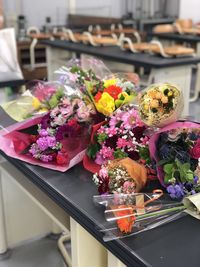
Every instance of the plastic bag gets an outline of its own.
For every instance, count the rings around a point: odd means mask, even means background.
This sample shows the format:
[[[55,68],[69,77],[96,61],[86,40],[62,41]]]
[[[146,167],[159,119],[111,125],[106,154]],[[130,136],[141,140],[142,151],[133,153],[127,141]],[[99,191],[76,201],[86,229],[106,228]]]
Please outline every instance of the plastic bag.
[[[110,195],[94,196],[94,202],[97,204],[103,205],[107,208],[104,213],[107,222],[99,226],[100,231],[104,232],[104,241],[111,241],[111,240],[133,235],[152,229],[161,225],[172,221],[186,215],[182,212],[186,209],[181,202],[172,202],[166,199],[160,199],[163,193],[159,190],[155,190],[153,194],[148,193],[126,194],[118,194]]]
[[[6,81],[19,80],[23,79],[23,76],[18,63],[17,56],[16,40],[15,36],[15,32],[13,28],[10,28],[6,29],[0,30],[0,48],[1,46],[0,53],[0,82]]]

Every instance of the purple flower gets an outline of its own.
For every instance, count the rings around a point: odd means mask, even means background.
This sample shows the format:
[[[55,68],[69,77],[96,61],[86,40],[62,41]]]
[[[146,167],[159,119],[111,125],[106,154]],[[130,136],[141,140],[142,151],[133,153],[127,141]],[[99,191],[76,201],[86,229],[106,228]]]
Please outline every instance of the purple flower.
[[[52,148],[56,146],[56,138],[53,136],[48,136],[46,137],[47,141],[49,147]]]
[[[199,180],[199,178],[200,177],[196,176],[194,178],[194,184],[197,185]]]
[[[42,129],[39,131],[39,135],[42,137],[44,137],[48,135],[48,133],[46,129]]]
[[[37,154],[38,152],[38,148],[37,144],[33,144],[29,150],[29,151],[33,156]]]
[[[182,199],[184,195],[183,186],[181,185],[175,184],[177,185],[169,185],[167,188],[167,192],[171,195],[169,196],[173,199]]]
[[[47,162],[52,161],[53,157],[50,155],[41,155],[40,159],[42,160],[40,161]]]
[[[48,142],[46,137],[42,137],[40,138],[36,141],[36,142],[38,146],[41,151],[45,151],[48,147]]]

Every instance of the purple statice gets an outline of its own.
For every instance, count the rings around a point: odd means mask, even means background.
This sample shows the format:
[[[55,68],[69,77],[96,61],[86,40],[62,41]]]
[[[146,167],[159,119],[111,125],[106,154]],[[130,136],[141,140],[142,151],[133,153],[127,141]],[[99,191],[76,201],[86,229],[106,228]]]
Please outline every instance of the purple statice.
[[[185,194],[184,193],[183,187],[180,183],[180,185],[178,184],[174,184],[176,185],[169,185],[167,188],[167,192],[169,193],[171,198],[174,199],[182,199]]]
[[[39,135],[42,137],[46,137],[48,135],[48,131],[46,129],[43,129],[39,130]]]
[[[53,160],[53,159],[52,155],[41,155],[40,160],[44,162],[49,162]]]
[[[29,151],[32,155],[34,157],[39,153],[39,149],[37,144],[33,144],[29,150]]]
[[[53,136],[47,136],[46,138],[48,145],[48,147],[52,148],[56,146],[56,138]]]
[[[45,137],[40,137],[36,142],[38,146],[41,151],[44,151],[49,147],[47,138]]]

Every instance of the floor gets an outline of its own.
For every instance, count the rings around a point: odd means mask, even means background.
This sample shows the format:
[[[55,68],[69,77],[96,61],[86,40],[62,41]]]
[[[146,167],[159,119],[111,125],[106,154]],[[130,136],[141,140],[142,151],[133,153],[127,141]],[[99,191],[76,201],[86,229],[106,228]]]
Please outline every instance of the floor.
[[[23,245],[15,248],[11,250],[11,257],[2,261],[0,261],[0,267],[55,267],[66,267],[66,266],[59,251],[58,250],[57,246],[57,242],[48,238],[44,238],[39,240],[31,242],[28,244]]]

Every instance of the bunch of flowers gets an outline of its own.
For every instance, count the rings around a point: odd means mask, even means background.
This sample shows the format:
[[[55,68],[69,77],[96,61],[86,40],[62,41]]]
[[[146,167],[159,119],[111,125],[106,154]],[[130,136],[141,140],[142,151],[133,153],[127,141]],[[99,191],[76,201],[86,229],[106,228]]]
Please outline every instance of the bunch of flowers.
[[[177,120],[181,113],[183,108],[183,102],[182,95],[179,89],[175,86],[168,83],[164,83],[162,84],[154,84],[147,88],[141,95],[139,99],[139,109],[141,118],[147,125],[152,126],[156,126],[161,127]]]
[[[146,182],[147,178],[147,173],[146,169],[143,165],[138,163],[134,161],[129,158],[125,158],[125,159],[109,161],[107,164],[102,166],[99,172],[93,175],[93,179],[94,183],[98,186],[98,190],[100,194],[117,193],[121,193],[128,194],[138,192],[142,189]]]
[[[121,75],[109,75],[110,77],[106,78],[102,78],[97,75],[92,69],[85,70],[80,66],[76,64],[65,69],[62,76],[62,80],[65,84],[70,82],[70,84],[73,82],[85,96],[87,98],[92,102],[93,102],[98,112],[106,116],[110,116],[116,109],[125,104],[133,102],[137,95],[136,90],[136,86],[139,81],[138,75],[133,73]]]
[[[178,122],[170,126],[168,130],[163,129],[161,133],[159,133],[157,137],[157,141],[153,138],[156,143],[157,156],[155,157],[157,161],[159,178],[160,178],[162,183],[167,186],[167,190],[171,197],[171,198],[175,198],[180,199],[187,195],[196,194],[194,193],[200,192],[200,130],[199,125],[194,123],[188,122]]]
[[[44,162],[54,162],[60,165],[66,165],[70,161],[69,144],[72,150],[73,150],[76,145],[77,138],[83,137],[84,139],[88,131],[89,123],[91,123],[92,116],[95,112],[93,107],[91,104],[87,104],[82,100],[76,97],[71,99],[63,97],[57,107],[51,110],[51,112],[44,116],[38,126],[37,134],[35,137],[34,143],[30,146],[29,152],[34,159],[40,160]],[[71,142],[67,142],[68,139]]]
[[[2,106],[7,113],[14,119],[18,121],[22,121],[26,119],[35,115],[41,114],[46,112],[57,106],[60,100],[65,94],[65,90],[62,84],[56,83],[49,83],[37,82],[34,86],[30,85],[31,90],[26,91],[17,99],[4,104]]]
[[[149,167],[151,163],[148,146],[149,137],[146,135],[145,131],[147,128],[141,120],[139,116],[137,111],[130,105],[121,108],[116,111],[93,135],[93,139],[91,143],[88,148],[87,155],[94,160],[96,164],[100,165],[105,164],[110,160],[128,157],[136,161],[139,161]]]

